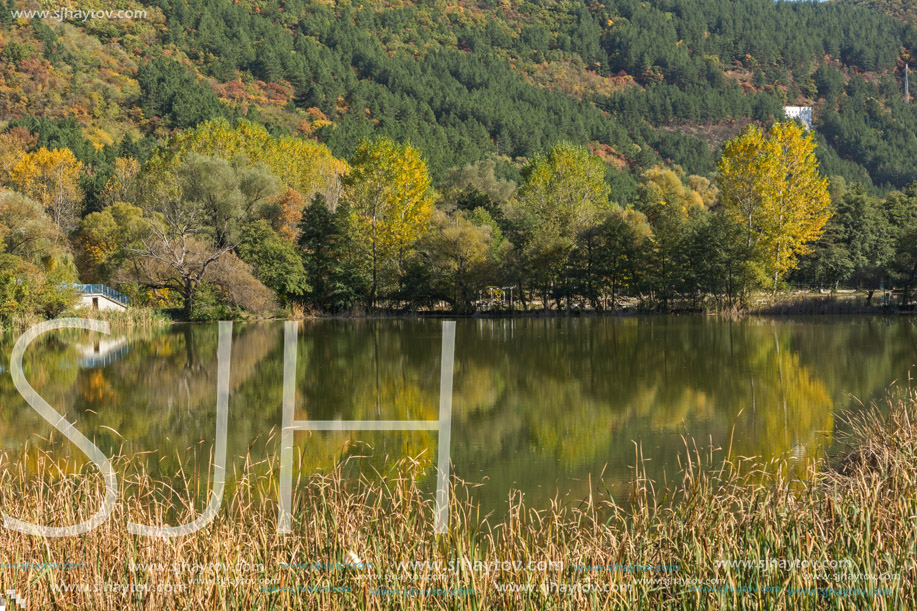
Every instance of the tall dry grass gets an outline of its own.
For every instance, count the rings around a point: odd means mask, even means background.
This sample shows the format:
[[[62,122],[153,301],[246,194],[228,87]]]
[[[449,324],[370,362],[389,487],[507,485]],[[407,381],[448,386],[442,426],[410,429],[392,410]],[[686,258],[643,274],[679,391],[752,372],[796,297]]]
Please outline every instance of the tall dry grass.
[[[152,308],[138,307],[120,311],[112,311],[92,310],[87,308],[71,309],[64,312],[59,317],[73,317],[107,321],[114,327],[146,328],[168,325],[174,322],[161,311]],[[32,313],[23,315],[18,315],[6,321],[0,320],[0,334],[5,334],[9,336],[22,333],[47,319],[37,314]]]
[[[405,460],[397,470],[357,482],[344,477],[341,469],[327,475],[301,476],[294,486],[294,534],[276,534],[277,463],[247,461],[227,492],[220,515],[203,531],[173,539],[155,539],[127,534],[126,519],[142,523],[185,522],[197,515],[201,503],[174,504],[182,494],[150,479],[137,456],[113,459],[122,479],[121,501],[108,522],[91,533],[74,538],[47,539],[0,529],[0,587],[24,593],[31,609],[438,609],[917,609],[917,528],[917,396],[912,395],[852,418],[844,442],[851,449],[844,459],[794,477],[787,464],[724,456],[729,449],[699,448],[687,440],[679,480],[662,489],[637,470],[633,482],[633,505],[617,507],[597,479],[590,497],[577,506],[557,499],[542,511],[527,507],[518,494],[510,495],[508,513],[498,519],[481,515],[472,484],[455,481],[449,534],[437,536],[432,533],[433,498],[420,482],[424,476],[420,462]],[[0,502],[5,513],[49,525],[71,524],[89,517],[105,491],[100,477],[90,469],[56,462],[44,453],[28,464],[0,456]],[[522,561],[522,567],[499,570],[491,564],[449,570],[449,561]],[[183,483],[205,499],[208,481]],[[555,563],[528,570],[528,561]],[[13,563],[40,565],[36,568],[10,569]],[[633,567],[677,567],[671,571],[637,569]],[[451,595],[410,590],[453,590]],[[592,570],[600,565],[622,570]],[[314,563],[348,565],[316,567]]]
[[[132,307],[122,311],[110,310],[94,310],[87,308],[74,309],[66,315],[70,316],[107,321],[113,326],[140,327],[152,327],[173,324],[172,320],[160,310],[148,307]]]

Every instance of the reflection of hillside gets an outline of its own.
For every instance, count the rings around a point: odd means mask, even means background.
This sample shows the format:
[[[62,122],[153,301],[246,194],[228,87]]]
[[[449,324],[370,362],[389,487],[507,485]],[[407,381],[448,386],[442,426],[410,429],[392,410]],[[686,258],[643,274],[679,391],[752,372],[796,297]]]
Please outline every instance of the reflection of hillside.
[[[752,319],[735,323],[703,318],[461,320],[457,325],[452,454],[456,475],[472,480],[490,479],[481,494],[497,503],[513,485],[551,495],[557,482],[579,491],[590,472],[597,476],[605,465],[609,488],[624,495],[634,457],[634,440],[643,445],[649,476],[673,475],[684,446],[681,435],[726,448],[734,431],[733,453],[768,458],[783,452],[802,458],[819,454],[831,440],[835,409],[848,405],[847,393],[869,399],[895,377],[903,381],[914,358],[915,326],[906,320],[801,321]],[[77,343],[88,341],[85,333],[42,339],[26,356],[27,375],[39,391],[106,450],[154,451],[164,473],[175,473],[189,446],[205,464],[212,444],[215,411],[217,325],[182,325],[129,336],[132,349],[114,364],[86,371],[75,368]],[[304,419],[435,419],[438,413],[441,324],[430,320],[311,321],[302,324],[298,349],[296,418]],[[283,375],[282,328],[280,324],[236,325],[232,349],[229,455],[244,455],[251,445],[257,453],[280,425]],[[403,457],[422,455],[421,464],[431,464],[437,444],[434,433],[297,433],[297,455],[304,474],[357,455],[371,457],[351,463],[384,470]],[[0,430],[5,448],[21,448],[28,436],[49,430],[15,393],[8,374],[0,374]]]
[[[497,377],[503,392],[496,402],[500,409],[520,414],[534,451],[553,455],[570,466],[591,461],[606,448],[612,432],[630,423],[641,422],[635,438],[643,431],[679,430],[689,422],[705,422],[722,430],[730,427],[742,412],[741,420],[756,432],[748,447],[767,452],[788,450],[800,440],[814,440],[813,430],[830,428],[831,399],[824,387],[786,348],[787,334],[777,344],[772,326],[742,325],[739,334],[729,324],[671,324],[665,319],[596,320],[582,321],[516,321],[512,339],[486,347],[473,331],[461,335],[458,343],[464,355],[475,354],[476,367]],[[773,423],[779,398],[793,413],[786,423],[799,431],[780,429]],[[457,378],[456,397],[475,393],[468,384],[487,382]],[[756,394],[749,396],[748,377],[757,382]],[[461,418],[469,406],[456,400],[456,408]],[[499,453],[499,445],[489,444],[482,449]],[[749,408],[756,401],[761,405],[760,414]],[[554,335],[549,332],[552,323],[560,327]]]
[[[791,349],[792,329],[757,323],[727,324],[695,320],[673,323],[666,319],[591,320],[463,321],[458,328],[454,405],[453,459],[494,467],[507,465],[511,456],[542,457],[574,471],[606,461],[623,462],[609,447],[645,437],[696,431],[725,445],[734,423],[737,428],[736,452],[769,456],[786,451],[815,448],[826,440],[817,433],[831,429],[832,398],[825,387]],[[421,321],[364,321],[353,323],[306,323],[299,343],[297,417],[364,419],[434,419],[437,400],[439,324]],[[325,467],[351,454],[358,441],[371,441],[364,433],[338,433],[296,436],[304,468]],[[436,438],[425,444],[415,435],[392,433],[373,438],[373,464],[423,452],[430,457]],[[266,387],[279,416],[281,374],[278,354],[241,393],[254,396]]]
[[[459,397],[482,395],[468,385],[487,384],[485,375],[456,378],[456,438],[465,443],[453,445],[457,473],[475,481],[488,475],[494,494],[489,500],[499,503],[510,486],[552,495],[559,479],[562,490],[586,489],[586,474],[605,472],[606,484],[619,501],[630,496],[629,482],[635,460],[635,442],[643,446],[648,476],[661,480],[673,477],[678,469],[677,457],[684,452],[683,435],[696,438],[699,445],[713,444],[726,449],[735,425],[733,452],[771,457],[782,453],[813,456],[829,442],[833,419],[834,396],[793,348],[795,328],[751,321],[736,324],[694,319],[682,320],[645,318],[617,320],[605,319],[552,321],[522,320],[513,322],[514,332],[492,339],[473,329],[459,327],[459,362],[473,361],[475,370],[489,373],[498,392],[493,404],[485,406],[476,401],[462,402]]]
[[[156,332],[140,332],[126,336],[132,349],[119,360],[104,367],[82,370],[72,365],[82,357],[77,342],[63,343],[58,337],[37,342],[25,357],[26,375],[38,392],[107,452],[118,449],[144,451],[157,450],[168,459],[203,439],[212,443],[216,396],[217,344],[216,327],[183,325]],[[281,338],[273,325],[237,326],[233,339],[230,387],[232,392],[244,384],[257,372],[259,362],[268,355]],[[47,436],[51,429],[21,399],[7,376],[0,383],[0,405],[14,405],[14,410],[4,410],[0,422],[12,413],[15,425],[1,428],[5,447],[20,449],[32,434]],[[4,428],[22,431],[17,435],[5,434]],[[87,340],[85,335],[71,339]]]
[[[818,433],[831,429],[833,400],[826,388],[790,347],[793,329],[764,324],[725,324],[694,319],[684,322],[655,319],[464,321],[458,328],[454,405],[453,459],[502,470],[519,456],[521,466],[536,459],[552,461],[572,473],[604,462],[633,461],[610,448],[622,442],[629,453],[630,440],[686,432],[726,445],[734,423],[738,434],[734,451],[767,456],[802,449],[813,452],[827,439]],[[299,346],[297,418],[395,419],[436,418],[439,325],[431,322],[363,321],[355,326],[336,322],[305,324]],[[327,466],[350,455],[357,441],[368,442],[367,434],[338,433],[296,437],[304,469]],[[393,433],[374,437],[373,465],[423,452],[430,457],[436,440],[418,445],[418,436]],[[280,385],[279,370],[267,386]],[[512,480],[525,480],[525,474],[515,473]],[[675,445],[667,457],[681,450]]]
[[[117,386],[135,389],[137,384],[150,389],[157,405],[188,408],[215,401],[217,362],[217,336],[215,328],[189,325],[182,325],[172,332],[143,343],[135,353],[112,368],[110,375],[120,380]],[[277,329],[270,325],[259,324],[242,326],[233,334],[230,391],[237,390],[252,376],[259,364],[279,342]]]

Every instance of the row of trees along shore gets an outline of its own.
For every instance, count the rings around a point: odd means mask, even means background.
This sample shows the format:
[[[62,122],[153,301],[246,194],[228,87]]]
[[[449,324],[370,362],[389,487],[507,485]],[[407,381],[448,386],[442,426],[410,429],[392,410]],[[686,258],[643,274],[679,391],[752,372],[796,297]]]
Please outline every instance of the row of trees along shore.
[[[795,122],[776,122],[766,130],[753,125],[723,147],[714,180],[659,165],[644,172],[633,201],[618,202],[607,177],[616,171],[585,147],[562,143],[526,162],[519,185],[498,176],[492,159],[453,169],[435,188],[418,148],[383,138],[362,143],[348,161],[335,158],[324,145],[297,137],[275,136],[254,123],[218,119],[177,134],[143,159],[119,157],[92,210],[85,210],[79,179],[87,170],[70,150],[38,147],[29,131],[17,126],[0,135],[0,306],[2,320],[28,315],[56,316],[72,302],[68,282],[106,283],[130,295],[138,305],[176,309],[184,318],[202,320],[243,315],[270,316],[283,311],[330,313],[448,309],[461,314],[511,305],[520,310],[618,309],[628,307],[654,310],[741,309],[756,292],[776,293],[790,285],[835,288],[900,288],[906,304],[917,271],[917,185],[879,200],[859,185],[820,176],[812,136]]]

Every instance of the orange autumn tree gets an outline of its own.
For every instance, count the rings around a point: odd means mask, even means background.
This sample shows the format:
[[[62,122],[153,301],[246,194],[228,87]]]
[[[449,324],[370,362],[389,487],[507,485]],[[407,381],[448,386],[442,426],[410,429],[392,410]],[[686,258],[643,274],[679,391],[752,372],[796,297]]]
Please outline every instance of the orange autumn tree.
[[[292,188],[288,188],[277,197],[276,206],[276,217],[274,221],[274,227],[278,234],[287,240],[295,242],[298,238],[300,233],[300,224],[302,220],[305,207],[305,203],[302,196],[299,192]]]
[[[743,227],[749,251],[754,253],[758,263],[773,279],[773,289],[776,293],[780,278],[796,267],[798,256],[811,252],[811,244],[821,237],[826,223],[831,216],[828,182],[819,172],[815,154],[816,144],[810,134],[798,122],[776,122],[766,134],[756,126],[751,126],[736,138],[726,143],[718,166],[721,201],[725,208]]]

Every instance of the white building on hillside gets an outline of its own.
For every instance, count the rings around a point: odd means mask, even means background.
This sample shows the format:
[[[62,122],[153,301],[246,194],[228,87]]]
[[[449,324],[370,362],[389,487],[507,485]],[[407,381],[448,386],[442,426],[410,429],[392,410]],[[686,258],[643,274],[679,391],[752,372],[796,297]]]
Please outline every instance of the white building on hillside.
[[[786,117],[790,119],[798,119],[805,125],[807,129],[812,129],[813,125],[813,107],[787,106],[784,109]]]

